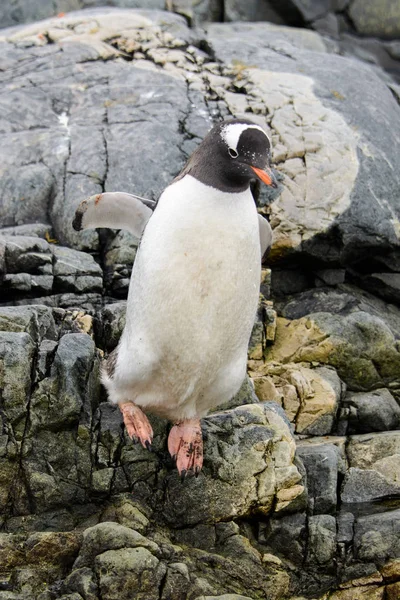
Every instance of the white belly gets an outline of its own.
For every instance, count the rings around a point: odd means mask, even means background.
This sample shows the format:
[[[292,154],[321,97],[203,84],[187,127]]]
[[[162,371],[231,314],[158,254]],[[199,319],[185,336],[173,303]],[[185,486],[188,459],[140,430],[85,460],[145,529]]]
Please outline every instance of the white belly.
[[[230,399],[236,392],[245,374],[247,347],[258,303],[261,260],[257,211],[250,191],[234,194],[223,194],[187,175],[167,188],[147,226],[134,264],[128,298],[126,326],[120,343],[116,368],[112,383],[108,385],[111,400],[115,402],[131,400],[139,405],[173,420],[204,415],[212,408]]]

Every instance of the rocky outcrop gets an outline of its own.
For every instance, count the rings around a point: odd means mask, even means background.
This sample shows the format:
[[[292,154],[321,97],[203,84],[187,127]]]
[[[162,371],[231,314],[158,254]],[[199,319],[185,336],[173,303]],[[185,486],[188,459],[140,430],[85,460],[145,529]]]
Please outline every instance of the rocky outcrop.
[[[396,145],[399,108],[387,84],[375,76],[369,67],[336,55],[324,39],[310,31],[279,28],[269,24],[221,24],[209,26],[206,42],[174,14],[118,11],[108,12],[91,11],[2,32],[2,45],[9,69],[18,64],[18,70],[7,76],[3,99],[3,206],[0,213],[2,226],[13,227],[37,220],[48,220],[49,236],[77,249],[101,252],[106,268],[106,285],[109,292],[123,298],[128,285],[129,271],[125,262],[133,260],[138,240],[125,236],[100,235],[92,230],[78,236],[70,224],[79,198],[107,190],[126,189],[154,199],[180,169],[189,154],[217,116],[250,114],[270,130],[273,143],[273,156],[282,185],[279,191],[260,196],[260,205],[269,216],[276,236],[271,258],[278,269],[289,261],[296,268],[312,261],[322,282],[347,279],[392,301],[398,296],[398,218],[395,191],[392,184],[398,171]],[[50,292],[51,282],[42,264],[39,283],[46,294]],[[31,283],[19,273],[12,284],[27,288]],[[25,64],[22,55],[27,44],[35,57]],[[46,77],[55,60],[57,64],[57,79]],[[152,145],[140,141],[157,139],[157,157]],[[298,278],[294,287],[287,283],[285,293],[297,291]],[[208,44],[213,48],[213,56],[199,49]],[[377,118],[374,107],[378,104],[381,109]],[[70,292],[72,283],[62,286]],[[358,103],[353,102],[356,88]]]
[[[399,527],[400,379],[398,284],[399,261],[396,142],[399,109],[386,74],[336,54],[336,46],[315,32],[265,24],[212,24],[205,33],[188,27],[183,17],[163,12],[98,9],[76,13],[1,32],[2,80],[1,104],[0,299],[0,600],[245,599],[393,600],[400,594]],[[249,346],[248,377],[231,403],[203,420],[205,454],[202,474],[181,483],[166,449],[168,423],[152,417],[155,436],[153,454],[130,442],[117,409],[108,404],[98,380],[101,361],[117,344],[125,321],[125,300],[138,240],[122,232],[99,230],[78,234],[70,226],[75,208],[84,196],[117,188],[154,198],[176,174],[215,119],[244,114],[270,130],[279,191],[254,190],[261,214],[268,215],[276,235],[270,259],[273,270],[263,269],[259,314]],[[231,16],[241,7],[228,1]]]

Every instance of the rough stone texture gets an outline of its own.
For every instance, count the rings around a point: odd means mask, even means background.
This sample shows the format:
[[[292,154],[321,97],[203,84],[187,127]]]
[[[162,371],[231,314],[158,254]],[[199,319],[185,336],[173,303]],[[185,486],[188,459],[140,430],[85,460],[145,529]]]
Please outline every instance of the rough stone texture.
[[[307,317],[291,321],[278,317],[277,324],[276,342],[267,352],[268,359],[272,361],[286,362],[316,362],[330,365],[336,368],[341,379],[353,390],[369,390],[387,385],[398,386],[399,381],[400,357],[396,336],[381,318],[373,316],[363,311],[357,311],[346,316],[334,315],[326,312],[311,314]]]
[[[338,480],[339,473],[345,472],[345,462],[339,448],[328,440],[319,444],[307,440],[298,443],[298,453],[305,467],[307,475],[308,503],[311,514],[335,514],[338,502],[337,494]]]
[[[285,190],[271,206],[271,223],[276,235],[271,256],[275,262],[293,257],[293,252],[316,258],[326,266],[346,265],[368,287],[368,273],[397,273],[396,259],[387,261],[384,267],[377,267],[386,253],[398,255],[398,229],[399,217],[392,168],[383,157],[387,157],[392,165],[394,141],[392,124],[398,121],[399,107],[385,83],[377,78],[365,64],[338,56],[304,44],[304,35],[293,30],[290,37],[279,35],[279,41],[270,40],[269,30],[272,26],[265,24],[213,24],[208,31],[209,40],[219,60],[232,64],[232,71],[237,74],[234,86],[248,93],[241,106],[236,106],[235,114],[247,111],[260,114],[260,118],[270,127],[273,144],[273,157],[282,176]],[[377,102],[382,109],[378,117],[372,113]],[[362,248],[371,247],[371,254],[362,256]],[[382,137],[382,127],[388,128],[388,134]],[[326,152],[331,156],[329,162],[323,159]],[[374,180],[368,178],[376,168]],[[352,102],[356,94],[359,102]],[[365,204],[366,194],[371,200]],[[308,238],[310,229],[315,233]],[[320,175],[325,171],[322,183]]]
[[[331,433],[342,392],[342,384],[335,370],[322,367],[312,369],[292,363],[283,365],[269,362],[260,364],[253,360],[249,360],[250,373],[258,396],[261,400],[273,400],[283,407],[290,421],[294,424],[296,433],[314,435],[322,435]]]
[[[0,229],[0,256],[4,257],[0,270],[0,282],[2,293],[1,302],[17,298],[28,298],[67,292],[80,293],[101,292],[103,287],[103,273],[101,268],[89,254],[72,249],[58,246],[38,237],[2,234]]]
[[[371,515],[359,518],[355,526],[355,530],[354,543],[356,556],[363,560],[374,563],[379,566],[383,564],[389,559],[398,557],[399,551],[400,535],[399,537],[400,517],[399,509],[379,515]]]
[[[334,516],[320,514],[309,518],[309,551],[308,560],[317,562],[320,566],[329,563],[333,560],[336,550],[336,520]]]
[[[400,37],[400,8],[397,0],[379,0],[377,3],[372,0],[352,0],[349,10],[349,13],[358,32],[364,35],[369,35],[388,38]]]
[[[348,433],[364,433],[372,431],[386,431],[400,428],[400,407],[391,393],[385,388],[380,390],[375,390],[369,393],[349,393],[345,396],[343,404],[344,407],[342,417],[347,417],[349,425]]]
[[[400,482],[399,470],[400,466],[400,432],[385,432],[371,436],[370,434],[351,436],[347,449],[347,453],[349,461],[349,469],[345,476],[341,495],[344,502],[365,502],[380,498],[399,494]]]
[[[333,47],[317,33],[307,30],[298,30],[265,23],[211,25],[206,38],[221,66],[196,47],[198,35],[187,29],[179,16],[164,13],[102,9],[86,11],[20,28],[3,30],[2,41],[6,69],[18,64],[18,73],[10,77],[6,71],[4,96],[1,101],[3,122],[3,181],[17,189],[6,194],[2,220],[4,227],[37,220],[43,212],[57,239],[81,249],[99,250],[99,236],[93,231],[78,235],[71,228],[71,216],[80,198],[104,190],[123,189],[156,198],[163,187],[179,170],[188,154],[216,117],[249,113],[270,130],[273,142],[273,157],[284,185],[276,202],[270,208],[275,237],[272,257],[275,262],[299,255],[322,259],[326,268],[342,263],[357,283],[391,299],[399,293],[397,194],[393,184],[398,167],[394,152],[400,109],[387,85],[375,76],[370,67],[332,54]],[[127,247],[124,235],[108,241],[106,282],[112,293],[124,297],[136,246],[133,240]],[[33,169],[47,169],[52,177],[51,187],[45,185],[26,165]],[[46,195],[42,200],[18,188],[24,183]],[[58,77],[49,79],[45,74],[56,60]],[[366,246],[374,252],[374,262],[365,257]],[[24,63],[23,53],[31,53],[33,64]],[[381,108],[378,119],[371,111],[376,102]],[[136,144],[137,139],[152,140],[153,144]],[[362,105],[351,101],[356,93]],[[319,3],[308,3],[313,12]],[[29,285],[20,277],[19,287]],[[267,199],[265,191],[260,202],[264,205]]]
[[[0,600],[108,600],[112,598],[298,600],[398,600],[400,579],[398,531],[399,463],[400,333],[397,187],[398,87],[373,63],[369,66],[337,54],[342,45],[312,31],[263,23],[211,25],[206,32],[187,28],[185,19],[169,13],[107,9],[72,14],[0,32],[1,105],[0,303]],[[280,190],[254,190],[261,213],[269,215],[277,237],[272,252],[273,271],[263,270],[259,312],[249,348],[248,375],[235,399],[202,421],[206,456],[202,473],[181,483],[167,451],[168,423],[150,416],[155,434],[152,454],[128,440],[117,408],[108,404],[99,383],[100,360],[116,347],[125,321],[125,298],[138,241],[123,232],[100,230],[78,234],[71,229],[71,216],[82,197],[103,190],[127,190],[155,198],[178,171],[214,121],[244,114],[270,130]],[[265,11],[279,23],[283,6],[292,7],[291,22],[341,28],[347,2],[332,2],[333,26],[326,2],[263,3]],[[256,4],[177,1],[168,6],[192,20],[225,18],[248,17]],[[396,41],[385,45],[396,62]],[[51,11],[65,9],[53,2]],[[24,19],[33,6],[25,4]]]
[[[180,17],[163,13],[104,11],[86,12],[84,17],[73,13],[59,19],[3,32],[1,46],[9,59],[7,65],[10,69],[24,52],[24,44],[32,47],[31,53],[38,66],[20,64],[18,83],[1,98],[4,142],[7,147],[3,162],[3,177],[18,182],[20,178],[18,169],[27,164],[42,164],[52,173],[54,184],[45,214],[52,222],[56,238],[79,248],[98,248],[98,236],[95,231],[77,235],[72,228],[71,222],[76,206],[84,196],[110,189],[131,190],[146,196],[156,197],[182,166],[184,158],[180,150],[182,139],[178,132],[180,123],[190,108],[185,79],[157,69],[153,63],[165,64],[162,54],[175,47],[176,60],[184,60],[185,53],[179,47],[185,48],[192,36]],[[0,222],[7,226],[34,221],[37,199],[27,194],[24,200],[25,212],[20,218],[18,211],[21,196],[19,192],[10,206],[4,207],[8,214]],[[149,56],[133,65],[122,58],[103,64],[100,59],[116,59],[143,49]],[[146,154],[145,146],[134,141],[142,138],[157,141],[157,154],[153,143]],[[49,79],[46,74],[56,60],[57,72]],[[120,51],[102,40],[114,40],[122,46]],[[158,124],[160,118],[164,124],[162,140]],[[26,171],[27,185],[35,185]],[[148,167],[157,159],[157,171]],[[129,156],[124,149],[125,143],[130,145]],[[56,42],[53,47],[45,45],[50,41]],[[6,88],[12,82],[6,77]],[[86,111],[90,105],[90,119]]]

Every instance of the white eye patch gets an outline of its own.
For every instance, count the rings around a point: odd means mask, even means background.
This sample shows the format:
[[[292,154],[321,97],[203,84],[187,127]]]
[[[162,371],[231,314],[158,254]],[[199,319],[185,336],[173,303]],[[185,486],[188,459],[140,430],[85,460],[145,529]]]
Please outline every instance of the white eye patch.
[[[226,125],[221,131],[221,135],[223,139],[229,148],[237,152],[237,146],[242,132],[248,129],[256,129],[262,132],[266,136],[269,142],[268,137],[264,130],[258,125],[252,125],[240,123],[235,123]]]

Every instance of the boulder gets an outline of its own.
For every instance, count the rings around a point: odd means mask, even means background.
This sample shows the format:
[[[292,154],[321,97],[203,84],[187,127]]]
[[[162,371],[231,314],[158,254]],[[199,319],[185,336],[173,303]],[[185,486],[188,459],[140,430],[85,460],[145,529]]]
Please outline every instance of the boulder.
[[[399,510],[395,510],[375,515],[369,515],[358,518],[355,524],[354,543],[354,549],[356,557],[364,561],[371,561],[377,565],[381,565],[389,559],[396,558],[399,556],[399,539],[400,515]]]
[[[294,462],[295,447],[292,436],[283,412],[272,403],[252,404],[214,414],[204,419],[205,452],[203,473],[195,480],[190,480],[182,486],[177,473],[166,474],[166,479],[163,484],[168,493],[159,508],[166,522],[172,527],[187,527],[202,523],[217,522],[253,514],[268,514],[272,511],[283,512],[305,504],[305,491],[301,473]]]
[[[400,407],[393,396],[388,389],[383,388],[367,393],[360,392],[356,393],[349,392],[344,398],[342,419],[348,417],[348,433],[364,433],[374,431],[386,431],[400,429]]]
[[[384,432],[372,436],[368,434],[351,436],[347,449],[347,455],[349,463],[349,469],[345,476],[341,492],[342,501],[349,503],[366,502],[399,494],[400,483],[399,472],[400,432]]]
[[[262,400],[274,400],[282,405],[297,434],[322,435],[331,433],[334,423],[342,392],[342,384],[335,370],[324,367],[318,367],[313,369],[293,363],[281,364],[267,362],[260,365],[251,360],[249,362],[250,372],[258,397]]]
[[[0,266],[2,301],[10,300],[14,298],[29,298],[47,294],[68,292],[73,293],[82,293],[101,292],[103,287],[103,273],[101,268],[90,255],[76,250],[51,244],[47,240],[38,237],[14,235],[5,235],[4,230],[0,237],[0,257],[3,256]]]
[[[380,0],[376,2],[369,0],[364,1],[360,0],[354,0],[349,7],[349,14],[357,31],[363,35],[375,36],[385,38],[395,38],[400,36],[400,28],[399,24],[400,14],[400,9],[398,3],[394,0]]]
[[[319,515],[311,516],[309,519],[309,546],[308,561],[315,562],[320,565],[331,563],[334,557],[336,550],[336,520],[334,516],[321,514]]]
[[[328,47],[316,33],[312,39],[309,31],[291,30],[287,33],[276,26],[265,24],[212,24],[208,30],[208,38],[218,59],[231,66],[234,87],[248,94],[240,107],[232,101],[229,108],[236,115],[245,112],[258,113],[262,122],[268,125],[272,137],[273,159],[283,178],[284,189],[270,207],[271,221],[275,237],[271,258],[275,263],[293,261],[301,256],[326,268],[343,265],[364,281],[363,286],[369,287],[367,274],[384,273],[390,278],[398,272],[395,255],[398,251],[396,192],[393,184],[396,167],[388,165],[383,156],[393,157],[394,137],[393,123],[398,123],[399,106],[385,83],[365,64],[330,53]],[[382,109],[378,121],[372,112],[377,101]],[[360,102],[353,102],[355,89]],[[225,100],[235,97],[224,94]]]
[[[332,438],[332,441],[336,441],[336,444],[330,442],[329,437],[327,440],[315,438],[314,440],[305,440],[297,442],[297,452],[303,463],[307,474],[308,503],[309,509],[312,514],[335,514],[337,509],[338,500],[337,495],[338,482],[339,474],[345,472],[345,464],[344,447],[345,439]]]
[[[400,311],[393,303],[398,300],[398,216],[396,187],[399,90],[375,61],[369,65],[341,55],[342,45],[313,31],[265,23],[217,23],[200,32],[177,15],[155,11],[102,8],[68,14],[0,32],[1,108],[0,305],[0,600],[88,600],[134,598],[167,600],[319,598],[393,600],[399,584],[397,512],[399,448],[398,429]],[[77,234],[70,226],[75,207],[87,195],[108,190],[126,190],[157,199],[215,120],[243,114],[269,130],[280,189],[253,189],[260,213],[269,216],[276,235],[268,269],[263,269],[259,315],[250,342],[247,377],[236,397],[203,420],[204,468],[200,475],[181,482],[167,451],[168,422],[150,415],[154,436],[151,453],[128,439],[118,407],[108,403],[99,382],[100,359],[115,348],[124,325],[129,279],[139,240],[121,231],[95,230]],[[167,4],[190,20],[258,17],[264,9],[278,23],[282,10],[291,7],[292,22],[340,30],[348,3],[277,2],[250,3],[177,0]],[[385,45],[394,62],[398,51],[395,41]],[[24,19],[32,6],[20,11]],[[64,10],[54,2],[50,10]]]
[[[72,230],[72,218],[77,204],[86,196],[109,190],[119,189],[138,193],[145,196],[156,197],[183,165],[184,157],[180,150],[185,136],[179,132],[183,115],[191,111],[183,75],[177,78],[178,68],[174,66],[177,56],[185,63],[187,52],[175,48],[185,48],[194,35],[185,27],[183,18],[172,14],[103,9],[99,12],[94,9],[83,14],[77,13],[17,29],[2,30],[1,47],[9,52],[12,65],[12,45],[35,44],[39,62],[43,49],[43,41],[48,39],[65,47],[56,77],[50,80],[32,64],[29,69],[30,84],[16,87],[1,99],[4,139],[7,149],[4,157],[2,174],[6,181],[19,182],[19,171],[26,162],[46,165],[53,177],[51,204],[45,212],[51,218],[56,239],[80,249],[99,249],[98,235],[94,230],[78,234]],[[7,220],[0,218],[0,225],[7,226],[25,223],[37,206],[37,199],[27,194],[24,202],[26,217],[17,218],[17,200],[7,208]],[[120,58],[113,64],[101,64],[95,59],[125,57],[127,52],[139,52],[142,45],[146,45],[145,52],[154,53],[153,60],[139,60],[132,71],[132,65]],[[101,69],[110,72],[100,78],[108,78],[108,84],[90,85],[90,79],[96,82]],[[205,103],[200,101],[195,110],[208,127],[211,121],[203,116]],[[131,143],[137,140],[157,140],[157,151],[155,156],[153,143],[149,146],[147,156],[144,143]],[[114,36],[121,46],[121,52],[104,41]],[[164,65],[168,62],[173,70],[170,74],[153,63]],[[168,102],[162,101],[159,90],[168,91]],[[26,171],[27,185],[34,186],[32,176]],[[54,57],[50,54],[44,59],[51,66]],[[156,172],[148,167],[157,159]],[[165,124],[161,131],[157,123],[161,121]],[[75,84],[82,77],[83,84]],[[90,105],[90,119],[86,117]],[[129,154],[124,148],[129,143]],[[33,146],[36,152],[30,157]]]
[[[390,385],[397,386],[400,361],[396,336],[382,318],[375,316],[363,311],[358,311],[345,315],[336,315],[326,312],[314,313],[300,319],[290,321],[283,318],[278,318],[275,344],[268,349],[266,354],[268,361],[320,363],[334,367],[340,377],[351,390],[369,390]]]

